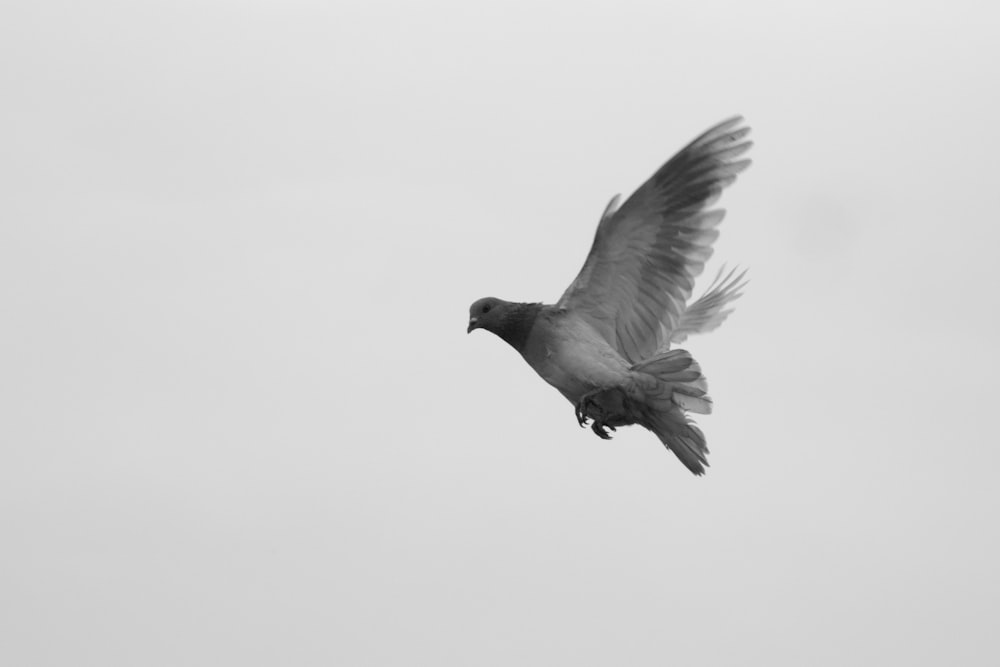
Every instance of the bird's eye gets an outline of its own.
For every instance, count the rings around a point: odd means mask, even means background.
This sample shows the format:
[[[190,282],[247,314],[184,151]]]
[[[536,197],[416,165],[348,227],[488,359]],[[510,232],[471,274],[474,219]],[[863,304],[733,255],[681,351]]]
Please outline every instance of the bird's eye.
[[[487,305],[482,306],[482,313],[484,313],[484,314],[489,312],[491,308],[491,306],[487,304]]]

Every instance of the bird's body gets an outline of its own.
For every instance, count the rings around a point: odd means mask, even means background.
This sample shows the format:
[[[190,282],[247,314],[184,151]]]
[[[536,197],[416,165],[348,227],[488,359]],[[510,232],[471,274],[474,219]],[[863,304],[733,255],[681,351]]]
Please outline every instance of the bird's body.
[[[536,321],[536,335],[530,337],[522,353],[525,359],[539,375],[575,404],[585,394],[599,387],[615,386],[622,383],[628,375],[628,364],[589,324],[571,312],[552,307],[543,307]]]
[[[689,334],[715,329],[731,312],[724,307],[741,294],[743,274],[720,277],[701,298],[688,305],[694,277],[702,271],[724,211],[707,209],[749,161],[732,159],[749,149],[750,142],[741,142],[749,128],[736,128],[739,118],[717,125],[683,149],[618,209],[616,196],[603,214],[591,252],[579,275],[557,304],[515,303],[491,297],[477,300],[470,309],[469,331],[480,327],[491,331],[513,346],[536,372],[574,404],[580,425],[592,418],[594,433],[607,439],[607,430],[636,423],[656,433],[693,473],[703,474],[707,450],[702,432],[687,419],[686,412],[710,413],[712,404],[699,366],[685,350],[669,350],[671,342],[682,342]]]

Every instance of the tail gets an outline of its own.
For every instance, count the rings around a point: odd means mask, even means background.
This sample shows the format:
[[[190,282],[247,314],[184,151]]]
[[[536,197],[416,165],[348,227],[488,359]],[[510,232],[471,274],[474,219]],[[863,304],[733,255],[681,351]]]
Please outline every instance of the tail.
[[[684,350],[671,350],[634,365],[632,370],[648,374],[656,380],[655,388],[647,392],[645,404],[640,409],[639,424],[656,434],[663,444],[694,474],[703,475],[708,464],[706,457],[708,450],[704,435],[698,427],[686,417],[686,411],[709,415],[713,404],[707,393],[707,383],[697,362]]]

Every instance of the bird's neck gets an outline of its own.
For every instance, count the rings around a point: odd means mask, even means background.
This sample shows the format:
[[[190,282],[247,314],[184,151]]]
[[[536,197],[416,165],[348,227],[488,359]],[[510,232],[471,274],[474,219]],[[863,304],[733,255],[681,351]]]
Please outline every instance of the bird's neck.
[[[533,326],[543,306],[541,303],[517,303],[510,306],[494,332],[519,352],[523,351]]]

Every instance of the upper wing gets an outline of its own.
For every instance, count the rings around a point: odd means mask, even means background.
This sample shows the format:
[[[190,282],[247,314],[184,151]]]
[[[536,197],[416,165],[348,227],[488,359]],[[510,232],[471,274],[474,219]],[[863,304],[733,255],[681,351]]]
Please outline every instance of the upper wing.
[[[617,210],[613,199],[601,219],[591,251],[579,275],[562,296],[557,306],[575,311],[593,325],[610,344],[632,363],[645,359],[669,342],[671,332],[677,328],[696,276],[700,274],[712,252],[711,245],[718,234],[715,228],[725,215],[723,209],[708,210],[721,193],[751,161],[736,159],[753,145],[745,138],[751,128],[741,126],[741,116],[717,124],[672,157]]]

